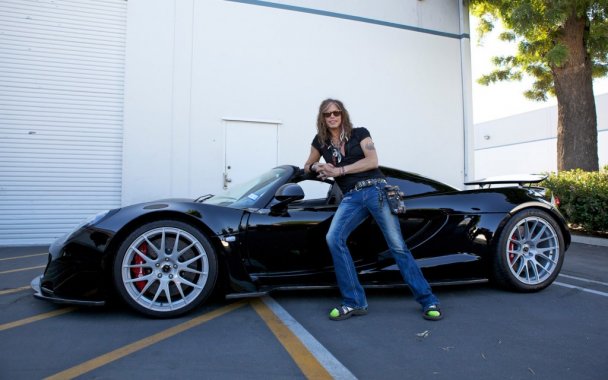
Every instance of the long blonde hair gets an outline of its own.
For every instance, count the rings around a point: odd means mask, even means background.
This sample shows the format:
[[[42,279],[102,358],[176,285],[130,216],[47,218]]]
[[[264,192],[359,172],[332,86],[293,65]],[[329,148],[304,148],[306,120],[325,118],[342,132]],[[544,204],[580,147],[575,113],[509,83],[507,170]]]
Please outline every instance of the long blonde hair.
[[[317,118],[317,131],[319,142],[322,146],[326,144],[330,137],[329,129],[325,123],[325,118],[323,114],[332,104],[336,106],[342,112],[341,125],[342,130],[341,135],[341,139],[349,140],[352,132],[352,125],[349,114],[343,103],[339,100],[329,98],[322,101],[319,107],[319,110]]]

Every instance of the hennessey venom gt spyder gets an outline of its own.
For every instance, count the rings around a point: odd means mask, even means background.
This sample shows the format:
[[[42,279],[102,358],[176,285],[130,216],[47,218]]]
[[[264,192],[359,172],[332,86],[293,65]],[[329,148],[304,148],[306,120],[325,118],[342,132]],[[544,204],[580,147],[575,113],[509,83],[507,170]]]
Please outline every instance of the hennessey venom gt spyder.
[[[63,303],[102,305],[115,294],[138,312],[155,317],[171,317],[183,314],[200,305],[215,290],[221,291],[229,298],[264,295],[272,290],[335,287],[331,256],[326,245],[326,233],[342,196],[338,187],[331,179],[322,181],[308,175],[296,166],[279,166],[240,186],[236,186],[217,195],[209,195],[194,199],[171,199],[133,205],[100,213],[50,245],[48,263],[43,275],[33,280],[32,284],[37,298]],[[467,183],[481,188],[461,191],[445,184],[412,173],[381,167],[390,185],[398,185],[406,195],[407,212],[400,216],[404,238],[431,285],[458,284],[490,280],[504,287],[524,292],[541,290],[552,283],[560,271],[570,240],[570,234],[563,216],[546,197],[544,189],[532,186],[543,178],[528,177],[502,187],[490,186],[503,181],[483,181]],[[403,281],[376,223],[370,218],[361,224],[350,237],[348,243],[362,283],[367,287],[403,286]]]

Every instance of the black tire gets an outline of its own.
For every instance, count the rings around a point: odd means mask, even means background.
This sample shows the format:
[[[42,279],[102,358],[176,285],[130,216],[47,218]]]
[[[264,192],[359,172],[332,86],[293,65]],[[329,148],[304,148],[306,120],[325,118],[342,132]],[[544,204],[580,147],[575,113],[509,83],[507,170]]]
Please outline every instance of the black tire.
[[[175,317],[186,313],[200,305],[212,292],[215,286],[218,273],[217,257],[213,248],[205,236],[191,225],[173,220],[161,220],[143,225],[129,235],[121,245],[114,260],[113,274],[114,284],[122,300],[133,309],[148,316],[159,318]]]
[[[522,292],[530,292],[542,290],[551,284],[560,272],[564,258],[564,240],[562,231],[553,217],[546,212],[538,209],[527,209],[516,213],[506,224],[501,233],[493,263],[493,278],[497,284],[505,288]]]

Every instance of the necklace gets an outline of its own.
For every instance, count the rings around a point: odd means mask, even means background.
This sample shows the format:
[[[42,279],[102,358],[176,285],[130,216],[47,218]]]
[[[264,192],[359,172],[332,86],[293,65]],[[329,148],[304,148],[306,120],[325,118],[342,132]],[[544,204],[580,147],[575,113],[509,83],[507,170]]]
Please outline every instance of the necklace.
[[[343,157],[341,152],[344,145],[344,140],[341,138],[337,139],[337,140],[332,137],[330,140],[331,146],[332,161],[334,166],[341,162]]]
[[[330,143],[331,141],[331,145],[337,148],[342,146],[343,142],[343,138],[335,139],[332,137]]]
[[[337,148],[340,147],[340,148],[344,145],[345,141],[347,141],[349,140],[345,133],[344,129],[341,129],[341,131],[339,136],[337,139],[332,136],[330,136],[330,141],[331,145]]]

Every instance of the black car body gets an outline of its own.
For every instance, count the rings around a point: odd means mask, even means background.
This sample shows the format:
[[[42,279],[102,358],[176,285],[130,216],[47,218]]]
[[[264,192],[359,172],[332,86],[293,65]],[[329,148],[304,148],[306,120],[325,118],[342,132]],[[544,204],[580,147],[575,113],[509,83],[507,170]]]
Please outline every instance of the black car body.
[[[100,305],[116,292],[130,306],[147,315],[165,317],[180,315],[199,305],[220,285],[227,297],[260,295],[276,289],[323,287],[335,286],[335,277],[325,237],[342,195],[336,184],[329,180],[321,181],[311,177],[295,166],[280,166],[233,190],[223,194],[192,199],[173,199],[138,204],[101,213],[50,246],[49,262],[43,275],[33,281],[36,297],[57,302]],[[565,220],[553,204],[544,199],[543,189],[517,184],[507,187],[491,187],[462,191],[416,174],[381,167],[390,185],[398,185],[406,195],[407,214],[399,216],[406,242],[431,285],[461,283],[494,280],[501,285],[521,291],[539,291],[549,285],[559,272],[571,238]],[[347,242],[364,286],[384,286],[403,285],[403,281],[376,223],[370,218],[360,225]]]

